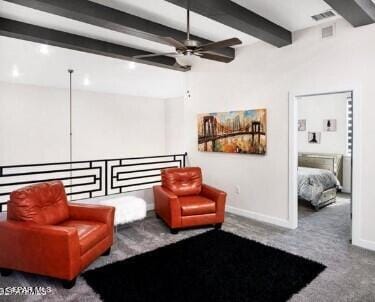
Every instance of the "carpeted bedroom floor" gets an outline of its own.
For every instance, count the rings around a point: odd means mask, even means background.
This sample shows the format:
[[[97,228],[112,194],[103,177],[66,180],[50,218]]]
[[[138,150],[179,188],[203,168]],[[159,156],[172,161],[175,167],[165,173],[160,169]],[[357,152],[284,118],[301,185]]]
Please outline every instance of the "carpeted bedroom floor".
[[[350,203],[346,195],[341,194],[337,203],[316,212],[308,207],[300,205],[299,210],[299,228],[295,230],[288,230],[268,225],[230,214],[227,214],[223,229],[241,236],[246,237],[325,264],[328,268],[299,293],[292,297],[291,302],[304,301],[357,301],[366,302],[375,301],[375,253],[349,245],[350,229],[350,223],[349,219]],[[177,235],[171,235],[166,227],[151,214],[142,222],[137,222],[118,231],[117,240],[110,256],[99,258],[89,269],[119,260],[163,246],[200,233],[207,230],[203,229],[186,231],[181,232]],[[38,277],[28,274],[14,273],[8,277],[0,277],[0,287],[15,286],[48,286],[52,287],[52,293],[44,297],[0,297],[0,301],[100,301],[98,297],[82,278],[78,278],[76,286],[70,290],[64,290],[59,282],[48,278]]]

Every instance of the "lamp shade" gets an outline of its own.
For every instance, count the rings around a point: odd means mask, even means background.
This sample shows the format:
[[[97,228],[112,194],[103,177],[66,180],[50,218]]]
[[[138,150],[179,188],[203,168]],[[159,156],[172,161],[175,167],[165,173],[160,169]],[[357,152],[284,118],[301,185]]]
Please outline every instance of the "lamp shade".
[[[195,64],[199,58],[197,56],[190,54],[186,54],[181,56],[176,57],[176,59],[177,63],[183,66],[193,66],[194,62]]]

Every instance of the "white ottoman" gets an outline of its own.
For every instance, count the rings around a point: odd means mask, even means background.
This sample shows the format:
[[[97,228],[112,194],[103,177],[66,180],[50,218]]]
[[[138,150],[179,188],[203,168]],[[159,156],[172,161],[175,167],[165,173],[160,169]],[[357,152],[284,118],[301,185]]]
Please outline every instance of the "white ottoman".
[[[98,203],[102,205],[112,206],[115,207],[115,220],[114,222],[115,226],[143,219],[146,217],[146,202],[142,199],[137,197],[131,196],[123,196],[119,197],[115,197],[101,200]]]

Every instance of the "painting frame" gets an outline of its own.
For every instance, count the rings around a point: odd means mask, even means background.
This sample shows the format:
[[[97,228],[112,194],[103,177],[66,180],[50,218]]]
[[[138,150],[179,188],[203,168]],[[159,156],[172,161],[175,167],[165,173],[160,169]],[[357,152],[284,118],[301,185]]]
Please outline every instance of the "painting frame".
[[[309,131],[308,134],[308,143],[311,144],[321,144],[321,132],[315,131]]]
[[[205,152],[237,153],[240,154],[252,154],[265,155],[267,152],[267,109],[248,109],[250,110],[232,111],[224,112],[204,113],[198,114],[197,120],[198,130],[198,151]]]
[[[306,119],[299,119],[298,122],[298,131],[301,132],[305,132],[306,130],[306,126],[307,124]]]
[[[337,130],[337,120],[335,119],[327,119],[323,120],[323,128],[325,132],[336,132]]]

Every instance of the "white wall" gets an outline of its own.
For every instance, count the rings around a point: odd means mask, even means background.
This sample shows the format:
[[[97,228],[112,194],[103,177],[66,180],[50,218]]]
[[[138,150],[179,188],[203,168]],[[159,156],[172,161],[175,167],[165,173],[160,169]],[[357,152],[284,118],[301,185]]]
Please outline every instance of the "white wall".
[[[69,91],[65,89],[48,89],[35,86],[5,83],[0,82],[0,165],[13,164],[21,164],[60,161],[65,161],[69,159],[69,122],[68,118],[69,110],[68,105]]]
[[[165,113],[164,100],[158,99],[110,94],[79,91],[73,91],[73,160],[81,160],[141,156],[165,154]],[[18,84],[0,83],[0,143],[1,147],[0,158],[0,164],[34,163],[69,160],[69,92],[65,89]]]
[[[73,161],[84,160],[155,155],[163,155],[166,151],[166,131],[165,104],[163,99],[159,99],[73,90]],[[0,82],[0,165],[69,161],[69,93],[66,89]],[[149,189],[136,193],[143,196],[150,204],[153,200]]]
[[[346,155],[347,151],[347,105],[348,101],[346,92],[339,94],[332,94],[298,98],[298,119],[302,119],[306,120],[306,131],[298,131],[298,151],[301,152],[324,153],[333,153]],[[337,125],[336,131],[332,132],[324,131],[323,121],[327,119],[336,119]],[[312,144],[308,142],[308,132],[321,132],[321,140],[320,144]]]
[[[165,113],[164,100],[151,98],[127,96],[116,94],[109,94],[77,91],[73,91],[73,160],[104,158],[112,158],[157,155],[162,155],[166,153],[165,142]]]
[[[187,149],[192,164],[202,166],[206,181],[227,191],[229,209],[262,220],[289,226],[288,207],[288,102],[289,93],[302,94],[350,89],[360,89],[361,103],[361,121],[362,137],[355,138],[362,141],[360,158],[363,162],[361,173],[361,188],[362,195],[360,207],[361,224],[360,235],[362,241],[375,249],[375,193],[372,182],[375,178],[373,151],[375,147],[375,124],[373,124],[375,88],[372,81],[375,77],[375,25],[357,28],[353,28],[343,20],[337,24],[337,36],[321,41],[320,28],[313,28],[294,34],[294,44],[280,49],[261,43],[238,49],[236,60],[228,65],[204,61],[193,69],[188,78],[188,86],[192,96],[189,102],[185,102],[185,131],[187,139]],[[196,117],[197,113],[258,108],[268,108],[268,151],[266,156],[208,153],[197,152],[197,136]],[[240,185],[240,194],[235,193],[235,185]]]
[[[182,98],[177,98],[169,99],[165,100],[165,119],[166,123],[165,128],[166,130],[165,134],[166,140],[166,154],[181,154],[185,152],[184,122],[184,105],[185,99],[181,97]]]

